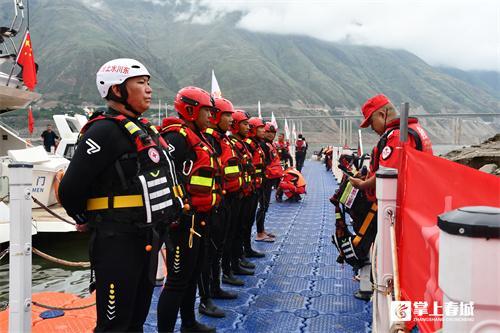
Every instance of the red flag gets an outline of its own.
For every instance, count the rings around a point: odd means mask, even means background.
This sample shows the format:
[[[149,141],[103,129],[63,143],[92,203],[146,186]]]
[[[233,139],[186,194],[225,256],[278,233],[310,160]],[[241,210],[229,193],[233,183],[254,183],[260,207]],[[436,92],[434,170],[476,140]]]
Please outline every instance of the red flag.
[[[17,58],[17,62],[22,68],[22,76],[24,83],[24,85],[33,91],[37,83],[35,61],[33,53],[29,31],[27,31],[23,41],[22,47],[19,53]]]
[[[32,134],[34,129],[34,119],[31,106],[29,106],[28,113],[28,129],[30,134]]]
[[[397,242],[401,292],[403,300],[426,302],[429,306],[428,314],[432,313],[435,300],[442,307],[442,292],[438,284],[439,269],[439,230],[437,226],[437,215],[465,206],[500,206],[500,199],[498,190],[500,186],[500,178],[479,171],[442,158],[411,149],[404,147],[402,161],[398,177],[398,193]],[[434,332],[441,327],[442,321],[417,321],[421,332]]]

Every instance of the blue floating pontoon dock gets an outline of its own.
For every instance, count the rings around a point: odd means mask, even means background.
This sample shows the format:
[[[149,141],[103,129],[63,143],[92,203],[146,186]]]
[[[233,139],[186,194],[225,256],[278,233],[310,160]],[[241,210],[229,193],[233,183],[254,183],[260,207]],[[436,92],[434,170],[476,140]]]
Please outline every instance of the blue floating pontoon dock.
[[[238,276],[245,281],[245,287],[234,287],[223,284],[223,288],[237,292],[239,296],[236,300],[213,300],[226,311],[226,317],[221,319],[210,318],[197,313],[197,318],[202,322],[216,327],[218,332],[265,332],[274,333],[339,332],[358,333],[371,331],[371,303],[358,300],[353,297],[353,292],[358,289],[359,283],[353,280],[353,272],[350,266],[336,263],[338,253],[331,241],[331,236],[334,226],[334,211],[329,199],[338,185],[331,172],[325,171],[324,164],[307,160],[303,173],[307,181],[307,193],[299,203],[276,203],[273,196],[266,220],[266,229],[278,235],[275,243],[253,243],[254,249],[267,253],[265,258],[252,260],[256,265],[255,276]],[[156,332],[156,307],[161,288],[156,288],[149,316],[144,328],[146,332]],[[180,325],[180,317],[177,324],[177,330]]]

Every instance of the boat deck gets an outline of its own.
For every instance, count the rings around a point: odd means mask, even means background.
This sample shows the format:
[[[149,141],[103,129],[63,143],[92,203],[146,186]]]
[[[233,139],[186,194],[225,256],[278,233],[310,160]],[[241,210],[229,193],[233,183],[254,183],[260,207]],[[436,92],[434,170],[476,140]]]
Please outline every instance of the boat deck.
[[[215,300],[226,312],[226,318],[217,319],[199,315],[200,321],[216,327],[218,332],[301,332],[371,332],[371,303],[358,300],[353,297],[353,292],[358,289],[359,283],[353,280],[353,273],[350,266],[336,263],[338,253],[331,240],[334,223],[334,211],[329,199],[337,185],[331,172],[326,172],[323,164],[307,160],[303,172],[308,183],[307,188],[308,193],[300,203],[276,203],[273,197],[266,219],[266,228],[278,235],[275,243],[254,243],[255,249],[266,252],[266,258],[252,260],[256,265],[256,276],[240,276],[245,282],[245,287],[222,287],[239,293],[237,300]],[[156,332],[156,307],[161,288],[156,288],[149,316],[145,327],[145,332]]]
[[[202,322],[216,327],[218,332],[249,332],[292,333],[321,332],[358,333],[371,331],[371,303],[358,300],[353,297],[353,292],[358,289],[359,283],[353,280],[353,272],[349,266],[336,263],[337,251],[331,241],[334,219],[333,209],[328,199],[336,188],[336,182],[331,173],[325,171],[323,163],[307,161],[303,171],[308,183],[308,193],[300,203],[276,203],[273,197],[266,221],[266,228],[278,235],[275,243],[254,243],[255,249],[266,252],[266,258],[253,260],[256,265],[256,276],[242,276],[246,286],[237,288],[224,285],[224,287],[240,294],[237,300],[214,301],[226,311],[226,318],[216,319],[198,315],[198,319]],[[81,310],[66,311],[63,317],[42,320],[39,314],[46,310],[33,305],[33,332],[91,332],[95,324],[95,311],[93,307]],[[74,295],[61,293],[40,293],[32,295],[34,300],[54,306],[79,306],[93,303],[95,297],[81,299]],[[144,332],[156,332],[156,307],[161,290],[158,286],[154,292],[150,313],[144,326]],[[7,330],[8,311],[2,311],[0,315],[0,331]],[[178,319],[177,332],[181,325]]]

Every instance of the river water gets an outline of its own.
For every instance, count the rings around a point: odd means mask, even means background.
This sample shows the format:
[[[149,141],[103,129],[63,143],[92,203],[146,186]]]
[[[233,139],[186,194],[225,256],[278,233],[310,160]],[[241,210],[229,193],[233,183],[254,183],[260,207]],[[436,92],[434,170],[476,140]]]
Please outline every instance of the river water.
[[[50,291],[62,291],[84,296],[88,294],[88,287],[90,276],[90,269],[65,267],[55,263],[52,263],[33,254],[33,265],[32,274],[33,292]],[[59,233],[35,235],[33,238],[33,246],[43,252],[59,258],[71,261],[88,261],[88,241],[89,235],[75,232],[73,233]],[[9,279],[8,268],[8,255],[0,262],[0,308],[4,308],[8,301],[8,283]]]
[[[49,262],[33,254],[33,292],[52,291],[67,292],[83,296],[88,295],[88,287],[90,276],[90,269],[65,267],[54,263]],[[41,234],[33,237],[33,246],[41,251],[61,259],[72,261],[88,261],[88,234],[74,232],[68,233]],[[8,283],[9,279],[8,268],[8,254],[0,263],[0,309],[4,307],[8,302]],[[434,151],[437,156],[462,146],[448,145],[435,145]],[[312,154],[313,150],[319,150],[321,145],[311,145],[308,153]]]

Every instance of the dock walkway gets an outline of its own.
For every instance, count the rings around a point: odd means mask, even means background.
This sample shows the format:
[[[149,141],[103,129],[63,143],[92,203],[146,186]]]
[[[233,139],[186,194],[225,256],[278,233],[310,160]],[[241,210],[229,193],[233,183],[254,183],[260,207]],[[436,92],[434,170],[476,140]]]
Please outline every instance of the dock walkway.
[[[272,199],[266,220],[266,228],[278,236],[275,243],[254,243],[255,249],[266,252],[266,258],[252,260],[256,265],[255,276],[240,276],[245,282],[245,287],[234,288],[227,285],[222,287],[238,292],[239,296],[237,300],[215,300],[226,312],[226,318],[216,319],[196,314],[200,321],[216,327],[218,332],[267,332],[271,333],[284,332],[288,333],[325,332],[371,332],[371,303],[358,300],[353,297],[353,292],[358,289],[359,284],[353,280],[353,274],[350,266],[336,263],[337,251],[330,240],[334,225],[334,212],[329,200],[337,185],[331,173],[325,171],[324,165],[314,161],[307,161],[303,171],[307,184],[307,194],[300,203],[277,203]],[[144,328],[146,332],[156,332],[156,307],[161,288],[156,288],[148,320]]]

